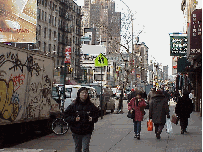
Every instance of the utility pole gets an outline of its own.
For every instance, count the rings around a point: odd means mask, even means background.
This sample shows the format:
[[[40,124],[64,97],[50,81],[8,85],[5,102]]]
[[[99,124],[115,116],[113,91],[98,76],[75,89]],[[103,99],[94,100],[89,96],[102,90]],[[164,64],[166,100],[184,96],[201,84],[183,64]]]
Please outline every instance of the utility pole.
[[[133,58],[133,50],[134,50],[134,46],[133,46],[133,14],[131,14],[131,22],[132,22],[132,61],[133,61],[134,58]],[[133,74],[131,73],[131,88],[132,88],[132,83],[133,83]],[[131,72],[132,72],[133,68],[134,67],[133,62],[131,62],[131,65],[132,65]],[[135,61],[134,61],[135,62]]]

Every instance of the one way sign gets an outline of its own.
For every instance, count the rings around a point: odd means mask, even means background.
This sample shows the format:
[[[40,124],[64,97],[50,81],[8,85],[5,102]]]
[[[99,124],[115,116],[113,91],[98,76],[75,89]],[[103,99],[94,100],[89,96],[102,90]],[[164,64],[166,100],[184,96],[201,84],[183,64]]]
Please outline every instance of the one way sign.
[[[108,66],[108,59],[101,53],[96,57],[95,62],[95,67],[101,67]]]

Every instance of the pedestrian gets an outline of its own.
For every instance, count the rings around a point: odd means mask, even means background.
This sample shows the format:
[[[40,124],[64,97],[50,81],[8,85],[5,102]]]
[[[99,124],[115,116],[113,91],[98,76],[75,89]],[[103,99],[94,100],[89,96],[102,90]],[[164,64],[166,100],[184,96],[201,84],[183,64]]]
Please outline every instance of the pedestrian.
[[[118,109],[118,113],[122,113],[123,103],[123,95],[124,97],[123,89],[121,89],[121,92],[119,100]]]
[[[134,89],[132,87],[131,92],[128,97],[128,102],[129,104],[130,100],[136,96],[136,93],[138,90],[136,86]]]
[[[189,94],[187,90],[184,90],[183,92],[183,96],[179,98],[178,102],[177,103],[175,108],[175,112],[178,117],[180,121],[181,130],[181,134],[185,134],[183,133],[188,131],[186,130],[188,125],[188,118],[190,118],[190,114],[192,113],[193,108],[192,101],[189,97]]]
[[[133,137],[138,139],[138,140],[140,139],[141,125],[141,121],[143,121],[144,114],[144,110],[146,106],[145,100],[142,98],[141,97],[141,92],[139,91],[137,91],[136,96],[130,100],[130,102],[128,104],[128,110],[134,110],[135,112],[135,118],[133,120],[134,126],[134,130],[135,136]]]
[[[143,99],[147,99],[147,95],[145,90],[142,88],[141,87],[142,97]]]
[[[154,86],[152,89],[151,87],[151,89],[147,96],[147,101],[150,106],[150,103],[152,99],[153,95],[154,96],[156,89]]]
[[[72,133],[73,139],[75,143],[75,152],[81,152],[83,148],[83,152],[89,152],[89,145],[92,133],[94,129],[94,122],[95,124],[98,120],[98,109],[90,100],[90,98],[88,94],[88,89],[84,87],[82,87],[78,90],[77,95],[75,102],[68,106],[64,113],[65,113],[66,119],[70,127]]]
[[[166,114],[168,119],[169,118],[170,118],[169,112],[169,108],[167,98],[166,98],[161,90],[157,90],[152,98],[151,103],[150,101],[149,112],[149,119],[152,119],[153,124],[154,122],[155,130],[156,138],[159,139],[160,139],[160,137],[162,130],[163,129],[166,122]]]
[[[195,111],[195,106],[194,102],[195,104],[194,100],[195,102],[194,90],[191,90],[191,94],[190,92],[189,97],[192,101],[193,107],[193,111]]]

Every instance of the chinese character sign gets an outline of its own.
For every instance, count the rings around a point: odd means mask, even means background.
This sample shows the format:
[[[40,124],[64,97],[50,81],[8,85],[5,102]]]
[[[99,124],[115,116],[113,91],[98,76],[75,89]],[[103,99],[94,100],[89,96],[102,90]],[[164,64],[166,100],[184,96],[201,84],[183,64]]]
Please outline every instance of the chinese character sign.
[[[68,46],[65,48],[65,58],[64,63],[71,63],[71,48],[72,47]]]
[[[37,13],[37,0],[1,0],[0,3],[0,42],[11,42],[30,43],[36,43],[36,33]]]
[[[193,55],[199,54],[202,53],[202,9],[197,9],[193,11],[191,16],[190,31],[190,54]]]

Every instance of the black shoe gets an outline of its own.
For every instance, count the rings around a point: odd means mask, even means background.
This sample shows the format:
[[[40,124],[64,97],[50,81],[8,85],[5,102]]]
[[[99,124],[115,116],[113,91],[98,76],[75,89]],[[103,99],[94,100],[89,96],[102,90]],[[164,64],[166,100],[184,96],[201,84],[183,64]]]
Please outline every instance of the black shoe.
[[[156,134],[156,138],[159,139],[160,139],[160,133],[158,131]]]
[[[135,134],[134,138],[137,138],[137,134]]]
[[[137,139],[140,140],[140,134],[137,134]]]
[[[181,130],[181,134],[184,134],[184,132],[185,131]]]

